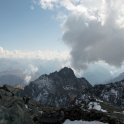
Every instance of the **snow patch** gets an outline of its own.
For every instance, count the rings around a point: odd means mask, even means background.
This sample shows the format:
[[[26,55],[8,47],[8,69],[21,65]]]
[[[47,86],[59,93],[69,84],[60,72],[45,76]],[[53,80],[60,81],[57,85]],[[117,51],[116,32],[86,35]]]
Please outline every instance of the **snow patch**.
[[[39,111],[40,115],[41,114],[45,113],[43,111]]]
[[[111,89],[111,93],[116,96],[117,99],[118,93],[115,89]]]
[[[93,109],[104,112],[108,112],[107,111],[102,109],[100,104],[96,102],[90,102],[88,106],[88,109]]]
[[[63,89],[68,90],[74,90],[76,89],[72,86],[68,85],[64,87],[63,88]]]
[[[96,121],[90,121],[92,122],[86,121],[78,120],[80,121],[76,120],[74,121],[67,120],[62,124],[107,124],[109,123],[104,123]]]
[[[98,99],[95,100],[98,102],[104,102],[102,100]]]
[[[26,104],[25,103],[25,108],[28,109],[28,105]]]

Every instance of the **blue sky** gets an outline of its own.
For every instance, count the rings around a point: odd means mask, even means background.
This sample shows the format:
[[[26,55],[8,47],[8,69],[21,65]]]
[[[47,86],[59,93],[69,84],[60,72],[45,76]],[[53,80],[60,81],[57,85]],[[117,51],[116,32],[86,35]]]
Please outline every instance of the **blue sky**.
[[[60,26],[56,19],[55,18],[55,13],[57,13],[53,10],[54,11],[45,10],[41,9],[40,5],[34,5],[32,1],[33,0],[11,0],[13,1],[7,0],[0,0],[0,46],[7,49],[11,50],[15,49],[24,50],[31,50],[48,49],[52,49],[63,50],[64,48],[65,47],[63,42],[61,42],[61,31]],[[34,6],[34,10],[31,9],[32,6]]]

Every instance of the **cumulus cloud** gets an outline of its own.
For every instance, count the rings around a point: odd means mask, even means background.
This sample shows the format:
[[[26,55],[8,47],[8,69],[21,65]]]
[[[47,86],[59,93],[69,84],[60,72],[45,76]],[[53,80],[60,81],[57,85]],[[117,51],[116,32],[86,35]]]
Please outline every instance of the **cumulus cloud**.
[[[81,69],[87,68],[87,66],[91,63],[93,63],[99,61],[103,61],[108,64],[111,65],[117,66],[121,66],[124,60],[124,55],[123,57],[124,49],[124,7],[123,0],[64,0],[60,1],[56,0],[39,0],[41,1],[41,7],[47,9],[55,9],[59,7],[64,9],[67,10],[67,17],[64,24],[63,25],[63,40],[71,49],[71,63],[74,68],[78,70]],[[45,8],[42,3],[45,3]]]
[[[119,28],[117,25],[105,24],[102,27],[101,23],[93,20],[91,21],[88,20],[86,24],[82,16],[71,15],[68,19],[64,26],[69,30],[67,30],[64,32],[63,39],[65,43],[71,47],[72,51],[71,50],[72,60],[72,65],[76,68],[78,69],[83,68],[89,63],[97,61],[102,60],[110,64],[118,66],[119,65],[121,65],[124,59],[123,53],[124,51],[124,37],[123,32],[124,34],[124,30],[123,28]]]

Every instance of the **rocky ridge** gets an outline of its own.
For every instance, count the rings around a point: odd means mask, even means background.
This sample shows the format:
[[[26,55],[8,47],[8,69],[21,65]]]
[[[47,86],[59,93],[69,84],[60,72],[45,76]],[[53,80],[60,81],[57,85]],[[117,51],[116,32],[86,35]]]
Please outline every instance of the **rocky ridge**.
[[[112,104],[119,106],[123,109],[124,109],[124,80],[120,81],[117,81],[119,82],[105,84],[95,85],[94,88],[94,92],[95,96],[96,96],[102,100],[106,101]]]
[[[90,98],[95,97],[102,100],[110,103],[120,107],[123,109],[124,109],[124,80],[113,83],[103,84],[93,86],[84,78],[77,78],[74,73],[72,69],[65,67],[59,71],[54,72],[49,74],[50,75],[45,74],[39,77],[39,78],[32,82],[24,88],[23,96],[24,95],[30,97],[46,106],[60,107],[69,106],[72,104],[77,102],[78,104],[82,102],[82,101],[87,102],[88,102]]]
[[[108,112],[103,112],[99,110],[97,110],[93,108],[89,108],[89,104],[85,105],[86,106],[80,105],[73,105],[69,107],[58,108],[54,107],[43,107],[40,103],[35,101],[28,97],[22,97],[20,96],[22,91],[21,89],[11,87],[7,85],[2,86],[4,87],[0,87],[0,124],[63,124],[66,119],[72,120],[79,120],[92,121],[96,120],[102,122],[106,122],[110,124],[123,124],[123,120],[120,119],[122,118],[117,118],[117,117],[113,115]]]
[[[84,78],[77,78],[74,73],[72,69],[66,67],[64,68],[57,72],[58,71],[49,74],[49,75],[46,74],[41,76],[36,80],[32,82],[24,88],[24,95],[26,95],[32,98],[37,101],[41,102],[43,105],[48,106],[54,106],[59,107],[59,106],[63,107],[64,106],[68,106],[77,98],[83,100],[81,99],[86,99],[89,97],[88,94],[89,90],[87,90],[92,88],[92,85]]]

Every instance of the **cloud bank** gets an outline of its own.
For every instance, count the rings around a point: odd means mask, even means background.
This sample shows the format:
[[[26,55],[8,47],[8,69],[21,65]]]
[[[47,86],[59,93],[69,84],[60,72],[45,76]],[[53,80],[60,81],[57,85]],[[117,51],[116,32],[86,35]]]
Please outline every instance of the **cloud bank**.
[[[56,71],[54,70],[58,70],[63,67],[67,65],[68,64],[67,61],[53,60],[48,60],[34,59],[18,58],[0,58],[0,77],[6,75],[4,76],[8,75],[12,75],[18,77],[19,77],[23,80],[24,80],[23,84],[22,85],[26,84],[26,85],[31,81],[35,80],[36,79],[43,74],[47,74]],[[8,79],[10,80],[12,79]],[[9,81],[11,82],[13,81]],[[18,85],[18,82],[17,83]]]
[[[117,66],[121,66],[124,60],[124,55],[123,57],[124,49],[124,7],[123,0],[61,0],[63,1],[55,0],[40,0],[40,4],[43,9],[55,9],[62,8],[66,10],[67,11],[66,16],[67,16],[65,20],[64,19],[63,30],[63,36],[62,38],[65,43],[70,47],[71,51],[71,61],[72,67],[73,67],[78,70],[86,68],[91,63],[102,61],[111,65]]]
[[[28,59],[34,59],[49,60],[47,61],[51,60],[55,60],[64,61],[68,60],[70,56],[68,51],[60,52],[60,51],[44,50],[30,51],[14,50],[13,51],[7,50],[1,47],[0,48],[0,58],[16,58],[20,59],[18,58],[22,59],[20,58],[25,59],[23,58]]]
[[[68,65],[69,63],[70,56],[68,51],[60,52],[62,51],[55,51],[45,50],[29,51],[17,50],[13,50],[13,51],[5,49],[1,47],[0,48],[0,76],[7,75],[14,75],[19,77],[24,80],[24,84],[28,84],[31,80],[35,80],[37,78],[41,75],[45,73],[49,73],[61,68],[64,66]]]

